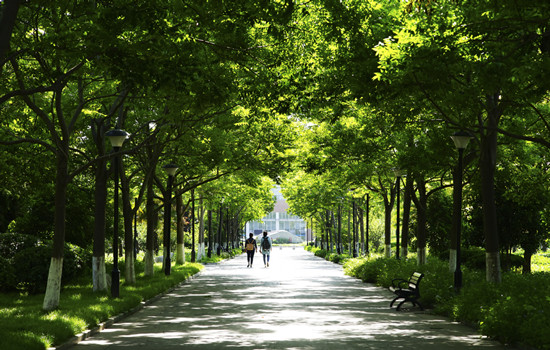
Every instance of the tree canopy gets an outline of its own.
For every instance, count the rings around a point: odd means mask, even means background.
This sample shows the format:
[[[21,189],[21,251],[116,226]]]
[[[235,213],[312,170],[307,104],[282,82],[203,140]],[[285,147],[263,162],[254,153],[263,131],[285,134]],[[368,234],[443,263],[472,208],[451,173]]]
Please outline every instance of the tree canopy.
[[[179,203],[178,228],[191,205],[191,193],[199,193],[206,209],[221,217],[222,197],[238,230],[247,221],[261,219],[273,206],[269,185],[280,182],[293,214],[315,219],[331,234],[339,218],[330,217],[336,213],[354,222],[347,235],[365,225],[370,210],[384,217],[386,254],[391,254],[392,223],[398,190],[404,188],[404,222],[413,232],[402,244],[415,244],[420,255],[437,240],[452,250],[464,242],[456,242],[451,228],[436,224],[429,211],[453,214],[452,186],[457,186],[457,154],[449,136],[458,131],[467,131],[473,138],[464,155],[464,209],[465,243],[484,246],[487,256],[487,280],[500,282],[500,253],[521,245],[527,258],[547,241],[547,156],[550,145],[549,108],[550,70],[550,4],[547,0],[495,1],[438,1],[316,0],[300,2],[290,0],[204,1],[100,1],[66,2],[8,0],[0,3],[0,162],[1,186],[0,231],[34,235],[54,242],[44,309],[57,308],[66,241],[94,251],[94,288],[105,289],[105,243],[112,233],[112,163],[120,158],[126,259],[133,259],[132,218],[140,212],[147,225],[147,271],[151,271],[159,216],[163,203]],[[130,134],[121,150],[111,150],[105,132],[122,128]],[[172,194],[168,192],[162,167],[170,162],[178,165]],[[221,219],[208,234],[222,234]],[[352,214],[340,211],[352,201],[356,207]],[[230,224],[225,224],[226,238],[236,233]],[[126,271],[126,281],[132,283],[132,269]]]

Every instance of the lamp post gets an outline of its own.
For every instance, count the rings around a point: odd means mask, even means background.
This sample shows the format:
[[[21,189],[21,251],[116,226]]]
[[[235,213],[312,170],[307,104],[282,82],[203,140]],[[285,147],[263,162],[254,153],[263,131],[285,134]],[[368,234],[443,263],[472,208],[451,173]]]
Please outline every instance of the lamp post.
[[[470,134],[464,131],[459,131],[452,135],[451,137],[459,153],[457,181],[454,185],[458,200],[458,217],[455,221],[456,242],[456,267],[454,275],[454,287],[457,292],[461,289],[462,285],[461,256],[461,233],[462,189],[463,158],[463,153],[472,137]]]
[[[118,298],[120,289],[120,272],[118,268],[118,232],[119,214],[118,210],[119,184],[119,166],[120,156],[115,154],[114,160],[114,173],[115,179],[114,202],[114,212],[113,235],[113,266],[111,276],[111,294],[113,298]],[[129,135],[126,131],[118,129],[109,131],[105,134],[109,139],[113,148],[114,154],[118,153],[128,135]]]
[[[138,238],[137,226],[137,222],[138,202],[138,198],[135,198],[135,205],[134,224],[134,259],[137,259],[137,254],[139,249],[138,247],[138,243],[137,236]]]
[[[226,224],[225,228],[226,228],[225,232],[226,244],[226,251],[228,252],[230,251],[229,246],[229,244],[231,237],[230,219],[229,214],[229,206],[227,206],[226,209]],[[231,246],[233,249],[233,244],[231,241]]]
[[[212,254],[212,246],[213,242],[212,237],[212,212],[209,208],[208,213],[208,246],[207,257],[210,258],[211,258]]]
[[[357,234],[357,208],[356,203],[354,199],[354,197],[352,197],[352,217],[353,231],[352,229],[353,237],[353,257],[356,258],[357,256],[357,238],[356,240]]]
[[[370,198],[369,194],[367,192],[366,207],[366,243],[365,241],[366,247],[366,254],[368,257],[370,253],[369,250],[369,224]]]
[[[218,225],[217,236],[218,242],[217,251],[217,255],[220,256],[221,254],[221,234],[223,218],[222,217],[222,207],[224,200],[224,198],[222,198],[222,199],[219,206],[218,217]]]
[[[341,226],[342,214],[342,210],[341,199],[338,205],[337,221],[338,220],[337,224],[338,228],[337,235],[337,254],[339,255],[343,253],[341,247],[342,246],[341,241]]]
[[[400,258],[400,203],[400,184],[401,178],[403,175],[403,171],[402,173],[401,169],[395,168],[394,173],[396,177],[397,205],[396,228],[396,259],[399,260]]]
[[[164,271],[167,276],[171,274],[171,253],[170,246],[171,238],[170,240],[171,222],[171,203],[172,189],[173,179],[178,168],[176,164],[168,164],[162,167],[168,175],[167,187],[166,196],[164,200],[165,204],[164,213],[164,238],[163,242],[164,248]]]
[[[195,203],[194,188],[192,188],[191,191],[191,198],[192,206],[191,221],[192,241],[191,262],[195,262],[196,258],[195,245]]]

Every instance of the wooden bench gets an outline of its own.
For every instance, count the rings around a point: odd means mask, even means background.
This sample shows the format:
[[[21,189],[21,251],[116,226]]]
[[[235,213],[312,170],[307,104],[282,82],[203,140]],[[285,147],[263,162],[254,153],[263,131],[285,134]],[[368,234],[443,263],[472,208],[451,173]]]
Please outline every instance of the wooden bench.
[[[396,301],[400,299],[403,299],[398,305],[396,310],[400,310],[401,306],[406,302],[411,302],[414,306],[418,306],[422,311],[423,309],[422,305],[419,302],[420,294],[419,285],[424,275],[418,272],[414,272],[409,278],[408,280],[398,279],[392,280],[392,286],[389,288],[396,296],[390,304],[390,309]]]

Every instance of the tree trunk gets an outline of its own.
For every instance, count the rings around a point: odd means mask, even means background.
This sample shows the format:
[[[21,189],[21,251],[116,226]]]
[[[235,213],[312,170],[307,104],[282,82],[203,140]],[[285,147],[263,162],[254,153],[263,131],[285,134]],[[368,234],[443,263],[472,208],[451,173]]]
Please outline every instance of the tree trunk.
[[[358,214],[360,229],[360,244],[359,255],[364,257],[365,253],[365,233],[364,216],[364,212],[363,210],[360,206],[358,209]]]
[[[523,258],[523,265],[522,274],[530,274],[531,272],[531,261],[532,255],[533,255],[531,251],[525,250]]]
[[[94,192],[95,206],[93,249],[92,267],[93,283],[93,291],[108,291],[107,278],[105,264],[105,239],[106,217],[107,187],[107,177],[106,160],[100,160],[95,170],[95,187]]]
[[[327,246],[327,251],[332,252],[333,252],[333,245],[332,234],[330,216],[330,210],[327,209],[326,212],[326,218],[325,216],[326,222],[326,226],[328,243]]]
[[[203,195],[199,196],[199,207],[198,212],[199,212],[198,216],[199,220],[199,235],[198,240],[199,244],[197,257],[197,261],[200,261],[205,255],[205,246],[204,242],[205,224],[204,219],[205,213],[205,209],[203,205],[203,198],[202,196]]]
[[[94,202],[95,200],[94,216],[93,251],[92,260],[92,283],[94,292],[108,290],[106,269],[105,266],[105,242],[106,220],[107,190],[108,173],[107,170],[107,159],[99,159],[96,165],[95,171]],[[92,135],[99,157],[105,156],[105,125],[103,119],[93,119],[91,125]]]
[[[405,184],[405,188],[403,202],[403,211],[401,239],[401,257],[405,259],[407,257],[409,240],[409,224],[410,220],[411,198],[414,184],[414,180],[412,176],[407,176]]]
[[[43,303],[43,309],[47,311],[55,309],[59,306],[63,261],[63,256],[65,237],[66,196],[68,183],[69,179],[68,174],[68,160],[69,148],[67,140],[61,140],[60,145],[62,149],[58,149],[56,153],[56,171],[55,194],[55,209],[54,226],[53,249],[49,270],[45,295]]]
[[[498,236],[496,207],[494,189],[494,176],[496,164],[497,140],[497,132],[498,120],[501,113],[498,107],[498,94],[490,96],[487,96],[487,116],[488,120],[485,132],[481,134],[480,161],[481,187],[481,193],[483,209],[483,223],[485,236],[486,258],[486,278],[488,282],[501,283],[501,273]]]
[[[11,37],[17,18],[17,14],[22,0],[7,0],[4,4],[2,14],[0,21],[0,63],[0,70],[1,70],[5,61],[4,58],[10,46],[10,41]]]
[[[147,224],[146,231],[146,248],[144,262],[145,266],[144,271],[145,276],[154,276],[154,261],[155,235],[157,227],[158,221],[158,215],[155,209],[153,183],[153,177],[150,177],[147,181],[146,211]]]
[[[452,223],[450,233],[449,266],[449,272],[454,273],[457,266],[457,248],[460,243],[457,239],[457,233],[461,224],[462,209],[461,206],[462,199],[460,197],[460,192],[458,188],[455,184],[459,182],[461,177],[458,172],[459,170],[457,165],[452,172],[453,176],[453,200],[452,219]]]
[[[129,180],[125,174],[124,168],[122,164],[121,157],[117,157],[120,161],[119,165],[121,182],[123,210],[124,234],[124,245],[125,267],[125,283],[130,284],[135,284],[136,280],[135,274],[134,251],[133,222],[133,213],[130,195],[130,187]]]
[[[384,204],[385,214],[384,218],[385,226],[384,224],[385,236],[385,257],[390,259],[391,255],[391,229],[392,209],[393,203],[385,198],[384,200]]]
[[[416,179],[418,190],[418,201],[415,201],[417,212],[417,261],[420,266],[426,263],[426,248],[427,234],[426,236],[427,228],[427,203],[426,186],[425,182],[423,178],[419,176]]]
[[[176,264],[181,265],[185,264],[185,257],[184,234],[184,210],[182,194],[178,194],[176,197],[176,214],[177,218],[176,222],[177,222],[176,226],[177,230],[176,237]]]

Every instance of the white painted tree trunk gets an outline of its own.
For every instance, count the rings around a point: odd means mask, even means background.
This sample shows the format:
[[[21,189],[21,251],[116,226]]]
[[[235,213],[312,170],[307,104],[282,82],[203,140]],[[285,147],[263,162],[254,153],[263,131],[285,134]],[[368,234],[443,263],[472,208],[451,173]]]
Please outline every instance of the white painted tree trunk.
[[[197,261],[199,261],[204,257],[206,256],[205,243],[199,243],[198,248]]]
[[[95,255],[92,259],[93,285],[93,292],[104,291],[108,290],[107,282],[107,278],[105,264],[105,256],[99,257],[95,257]]]
[[[176,264],[181,265],[185,264],[185,251],[184,253],[185,247],[183,243],[178,243],[176,247]]]
[[[154,251],[152,250],[147,250],[145,251],[144,264],[145,262],[144,272],[145,276],[153,276],[154,274]]]
[[[406,259],[408,254],[407,248],[403,247],[401,247],[401,249],[400,254],[401,258]]]
[[[500,256],[499,252],[491,253],[486,251],[486,281],[494,283],[501,283],[501,273]]]
[[[125,254],[125,283],[130,284],[136,284],[135,267],[134,258],[134,254],[133,250],[131,251],[126,251]]]
[[[385,256],[386,258],[390,258],[391,256],[391,245],[385,245]]]
[[[43,310],[50,311],[56,309],[59,305],[60,294],[61,286],[62,272],[63,262],[63,258],[53,258],[52,256],[49,269],[48,280],[43,305]]]
[[[449,254],[449,270],[452,274],[453,273],[456,271],[457,261],[457,250],[455,249],[450,249]]]
[[[418,265],[422,265],[426,264],[427,260],[426,248],[424,247],[422,248],[418,248],[417,251],[417,261]]]

